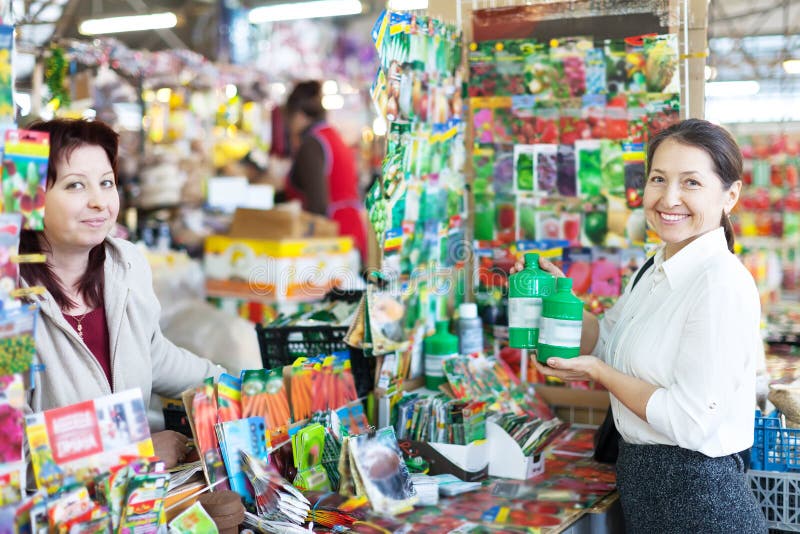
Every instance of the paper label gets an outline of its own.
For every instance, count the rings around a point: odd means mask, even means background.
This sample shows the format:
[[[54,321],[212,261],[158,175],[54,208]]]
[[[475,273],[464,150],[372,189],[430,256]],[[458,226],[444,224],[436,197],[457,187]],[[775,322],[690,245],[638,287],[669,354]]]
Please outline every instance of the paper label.
[[[540,324],[542,308],[542,298],[509,298],[509,306],[508,319],[510,328],[540,328]]]
[[[539,335],[539,344],[544,344],[554,346],[569,348],[575,348],[580,347],[582,325],[582,321],[578,321],[548,318],[541,318],[541,327]]]
[[[442,365],[444,361],[450,358],[459,356],[456,354],[450,354],[448,355],[425,355],[425,375],[431,377],[444,377],[445,373]]]

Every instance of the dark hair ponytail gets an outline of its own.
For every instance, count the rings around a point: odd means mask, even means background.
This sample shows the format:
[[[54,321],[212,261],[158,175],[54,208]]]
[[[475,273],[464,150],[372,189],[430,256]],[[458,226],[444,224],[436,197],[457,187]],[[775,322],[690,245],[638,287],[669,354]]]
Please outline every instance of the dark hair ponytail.
[[[729,190],[735,182],[742,180],[743,170],[743,164],[741,151],[733,137],[722,127],[701,119],[687,119],[671,126],[653,136],[647,144],[647,176],[649,174],[654,155],[659,145],[669,138],[682,144],[704,150],[711,158],[715,174],[721,179],[724,190]],[[723,212],[720,223],[724,230],[729,250],[733,253],[735,240],[733,228],[728,215]]]
[[[735,244],[735,236],[733,226],[730,219],[729,215],[727,213],[723,212],[721,219],[721,226],[723,227],[729,251],[732,253],[734,252]]]

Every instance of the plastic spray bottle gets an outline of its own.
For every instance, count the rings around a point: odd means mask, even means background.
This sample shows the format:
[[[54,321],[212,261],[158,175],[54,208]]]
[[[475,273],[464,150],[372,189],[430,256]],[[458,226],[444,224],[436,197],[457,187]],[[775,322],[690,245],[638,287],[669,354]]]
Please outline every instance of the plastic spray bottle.
[[[545,363],[548,357],[571,358],[580,356],[580,345],[582,328],[583,308],[583,302],[572,294],[572,280],[565,277],[559,277],[556,283],[556,293],[543,299],[543,308],[537,358],[538,362]]]
[[[509,277],[509,305],[508,310],[509,338],[509,344],[512,348],[533,349],[537,347],[539,335],[542,310],[542,299],[555,291],[555,277],[539,268],[539,253],[526,253],[525,258],[525,268]]]

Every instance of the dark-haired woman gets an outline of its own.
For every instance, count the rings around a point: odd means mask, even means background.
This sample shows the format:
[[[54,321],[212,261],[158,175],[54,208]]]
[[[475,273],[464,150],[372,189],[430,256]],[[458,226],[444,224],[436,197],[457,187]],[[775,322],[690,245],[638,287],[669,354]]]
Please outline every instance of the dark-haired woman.
[[[41,301],[41,314],[36,330],[36,348],[39,361],[45,367],[37,374],[30,403],[35,412],[88,400],[133,388],[140,388],[146,404],[153,393],[173,398],[209,376],[218,376],[222,369],[174,345],[163,337],[159,326],[160,306],[153,291],[150,268],[145,258],[130,242],[109,237],[119,211],[119,199],[116,186],[118,136],[112,129],[100,122],[61,119],[33,124],[29,129],[50,132],[50,153],[45,200],[44,230],[40,232],[23,231],[20,246],[21,253],[42,252],[46,257],[46,264],[22,264],[21,275],[24,284],[45,286],[46,292]],[[169,465],[174,465],[187,453],[187,438],[175,432],[166,431],[153,434],[155,452]]]
[[[760,303],[755,282],[733,252],[734,237],[729,215],[740,195],[743,157],[733,138],[723,129],[706,121],[689,119],[654,135],[648,146],[644,207],[648,224],[663,241],[652,264],[633,289],[629,286],[617,303],[599,322],[586,313],[581,343],[583,356],[572,359],[549,358],[545,367],[537,363],[540,372],[566,380],[594,380],[609,389],[615,423],[622,437],[617,465],[617,482],[628,534],[648,532],[766,533],[765,519],[747,484],[742,453],[753,444],[756,368],[764,351],[759,331]],[[545,267],[558,276],[564,275],[548,262]]]
[[[326,121],[326,113],[322,103],[322,93],[321,84],[315,80],[297,84],[289,96],[286,105],[287,122],[291,145],[296,148],[286,190],[287,196],[301,200],[304,210],[338,221],[340,235],[352,237],[356,246],[361,253],[362,261],[366,261],[366,221],[363,202],[359,193],[357,166],[353,152],[346,144],[336,129]]]

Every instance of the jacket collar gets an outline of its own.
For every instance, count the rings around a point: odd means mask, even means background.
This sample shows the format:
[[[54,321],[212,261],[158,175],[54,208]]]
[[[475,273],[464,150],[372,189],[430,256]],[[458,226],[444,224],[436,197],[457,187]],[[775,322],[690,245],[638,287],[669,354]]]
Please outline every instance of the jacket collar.
[[[127,275],[131,268],[130,263],[125,260],[121,250],[113,239],[109,238],[104,241],[107,256],[107,260],[111,257],[111,261],[106,261],[104,267],[104,297],[106,304],[107,319],[111,325],[110,309],[109,305],[117,300],[123,301],[122,295],[126,295],[128,290]],[[61,309],[50,294],[46,292],[39,303],[42,312],[58,323],[63,322],[62,326],[69,326],[65,319],[63,319]],[[21,280],[21,285],[28,287],[27,281]]]
[[[721,253],[729,253],[723,227],[720,227],[697,238],[685,246],[673,256],[667,260],[664,259],[665,247],[661,247],[655,256],[654,263],[657,271],[662,269],[672,289],[676,288],[688,280],[694,278],[704,270],[704,265],[706,260]]]

